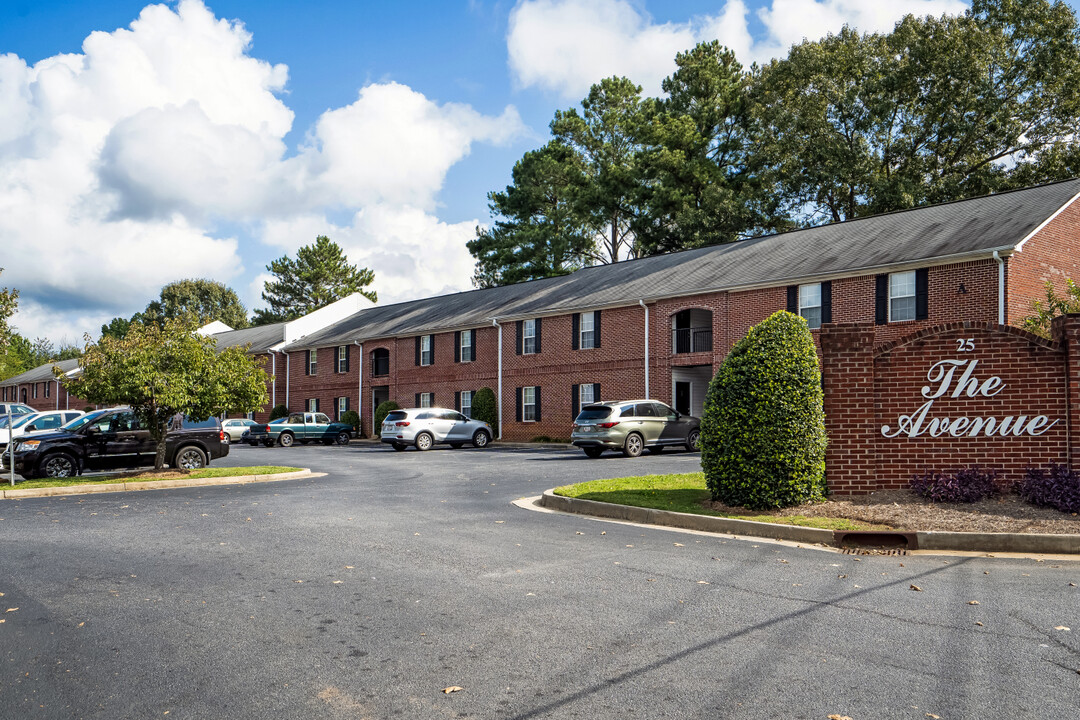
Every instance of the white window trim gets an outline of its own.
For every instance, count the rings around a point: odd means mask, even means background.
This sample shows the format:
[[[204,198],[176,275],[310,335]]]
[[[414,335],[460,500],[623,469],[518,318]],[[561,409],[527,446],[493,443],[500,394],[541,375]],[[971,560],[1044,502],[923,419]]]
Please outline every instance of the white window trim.
[[[472,330],[461,331],[460,337],[459,356],[461,362],[473,362],[472,337]],[[466,359],[465,349],[468,349],[468,359]]]
[[[338,398],[337,403],[337,410],[339,419],[347,410],[347,397],[343,396]]]
[[[821,283],[810,283],[798,286],[799,316],[806,318],[803,310],[815,309],[822,310],[823,298],[821,292]],[[803,305],[803,297],[802,288],[816,286],[818,287],[818,305]],[[809,329],[820,329],[822,318],[819,311],[819,325]]]
[[[467,417],[471,418],[472,397],[473,391],[469,390],[463,390],[460,395],[461,399],[460,406],[460,412]],[[468,405],[465,401],[468,396]],[[467,407],[470,412],[465,412]]]
[[[433,335],[425,335],[421,337],[421,343],[420,362],[421,366],[429,366],[433,364]],[[425,351],[425,341],[427,344],[427,348]]]
[[[594,383],[581,383],[579,387],[578,395],[579,403],[577,410],[580,413],[583,407],[588,404],[592,404],[596,402],[596,398],[591,396],[589,400],[585,400],[585,388],[588,388],[590,396],[593,394]]]
[[[311,397],[308,401],[308,408],[306,412],[311,413],[319,412],[316,410],[317,405],[317,399]]]
[[[337,351],[337,373],[346,373],[345,365],[347,358],[347,346],[338,346]]]
[[[579,341],[578,345],[579,349],[596,349],[595,338],[595,311],[591,312],[583,312],[580,314],[579,327]],[[586,346],[585,337],[586,332],[590,333],[590,342]],[[587,331],[585,327],[585,320],[587,316],[591,325]]]
[[[535,344],[536,332],[536,323],[535,319],[532,319],[523,321],[522,334],[522,355],[536,354]],[[528,347],[528,340],[533,339],[533,346],[531,350]],[[531,324],[532,333],[529,335],[530,325]]]
[[[909,322],[917,320],[917,311],[914,301],[912,307],[913,309],[911,318],[893,319],[893,301],[896,299],[915,298],[917,295],[917,275],[915,270],[902,272],[892,273],[888,274],[888,282],[889,286],[888,291],[887,312],[888,322]],[[892,278],[899,275],[910,275],[912,279],[911,285],[912,291],[910,295],[893,295],[893,287]]]
[[[308,375],[311,376],[317,375],[317,349],[312,349],[309,353],[308,371]]]
[[[535,415],[535,406],[536,386],[527,386],[522,388],[522,422],[536,422]],[[528,402],[528,391],[532,390],[532,402]],[[528,418],[528,409],[532,407],[532,418]]]
[[[433,393],[429,392],[421,392],[420,395],[420,408],[430,408],[434,406],[434,400]]]

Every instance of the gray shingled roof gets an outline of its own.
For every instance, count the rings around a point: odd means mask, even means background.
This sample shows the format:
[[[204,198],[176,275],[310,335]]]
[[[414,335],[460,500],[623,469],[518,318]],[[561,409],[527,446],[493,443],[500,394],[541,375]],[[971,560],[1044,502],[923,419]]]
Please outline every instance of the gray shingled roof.
[[[52,363],[44,364],[33,369],[7,379],[0,381],[0,385],[11,385],[47,381],[51,381],[55,379],[52,370],[53,366],[59,366],[65,373],[75,369],[80,365],[78,359],[70,359]]]
[[[212,336],[217,342],[217,347],[221,349],[250,344],[249,352],[255,353],[266,352],[269,348],[281,343],[284,339],[285,322],[280,322],[267,325],[217,333]]]
[[[774,286],[867,272],[912,263],[938,263],[991,255],[995,250],[1008,255],[1023,240],[1080,192],[1080,178],[1026,189],[870,217],[721,245],[582,269],[566,276],[429,298],[366,309],[289,345],[289,349],[343,344],[363,339],[434,332],[491,324],[492,318],[511,319],[638,303],[639,299],[649,300],[760,286]]]
[[[761,286],[775,286],[865,272],[912,263],[935,263],[979,255],[989,256],[996,249],[1005,255],[1080,192],[1080,178],[1067,181],[756,238],[744,241],[582,269],[566,276],[428,298],[367,309],[289,345],[288,349],[333,345],[371,338],[426,333],[491,324],[492,318],[511,319],[630,304],[639,301]]]

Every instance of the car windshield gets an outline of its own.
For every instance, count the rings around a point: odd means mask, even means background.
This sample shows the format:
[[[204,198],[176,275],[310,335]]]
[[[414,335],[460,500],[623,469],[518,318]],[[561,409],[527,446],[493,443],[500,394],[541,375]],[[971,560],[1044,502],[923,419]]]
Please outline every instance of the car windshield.
[[[611,414],[613,408],[606,406],[588,406],[583,408],[577,419],[578,421],[589,420],[596,420],[608,418]]]
[[[407,413],[403,411],[390,411],[386,416],[385,421],[390,422],[402,420],[406,419]]]
[[[36,415],[28,414],[24,414],[22,415],[14,415],[11,419],[12,427],[18,428],[24,425],[32,419]],[[8,420],[5,416],[0,422],[0,428],[9,428]]]
[[[98,410],[78,417],[64,425],[60,429],[70,432],[76,431],[108,412],[107,410]]]

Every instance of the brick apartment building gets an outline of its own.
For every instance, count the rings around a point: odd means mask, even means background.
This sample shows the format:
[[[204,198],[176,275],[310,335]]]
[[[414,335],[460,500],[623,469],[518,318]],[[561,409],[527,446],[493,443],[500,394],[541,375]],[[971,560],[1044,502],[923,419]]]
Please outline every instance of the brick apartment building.
[[[538,436],[567,437],[579,406],[592,400],[648,397],[667,402],[680,411],[700,414],[708,382],[734,343],[754,324],[783,308],[806,316],[817,339],[822,323],[872,323],[873,343],[887,343],[924,328],[963,321],[1006,325],[1019,322],[1044,293],[1044,283],[1080,277],[1080,179],[715,246],[584,269],[566,276],[361,309],[338,318],[323,317],[287,332],[286,324],[217,333],[220,345],[249,345],[275,376],[270,405],[281,403],[293,410],[316,408],[336,418],[348,409],[360,411],[364,433],[371,435],[373,408],[386,399],[405,406],[432,405],[470,409],[472,393],[485,385],[498,393],[503,439],[524,441]],[[22,393],[27,381],[21,376],[0,383],[4,397]],[[270,406],[254,416],[266,419]]]

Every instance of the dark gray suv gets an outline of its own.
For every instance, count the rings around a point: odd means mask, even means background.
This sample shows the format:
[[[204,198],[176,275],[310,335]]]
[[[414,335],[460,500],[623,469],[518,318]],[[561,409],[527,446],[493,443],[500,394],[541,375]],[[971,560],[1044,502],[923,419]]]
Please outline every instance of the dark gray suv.
[[[656,454],[666,447],[679,446],[693,452],[699,449],[700,421],[697,417],[680,414],[665,404],[650,400],[595,402],[582,408],[574,423],[571,438],[573,444],[582,448],[589,458],[599,457],[605,449],[621,450],[626,457],[638,457],[644,449]]]

